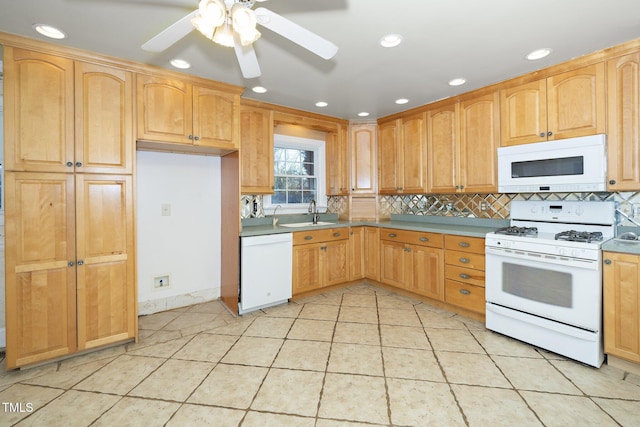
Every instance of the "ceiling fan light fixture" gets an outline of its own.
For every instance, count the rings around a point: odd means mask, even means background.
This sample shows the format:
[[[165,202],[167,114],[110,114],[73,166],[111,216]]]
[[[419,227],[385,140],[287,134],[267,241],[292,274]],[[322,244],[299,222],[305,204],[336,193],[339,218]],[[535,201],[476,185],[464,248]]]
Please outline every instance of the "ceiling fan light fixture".
[[[225,24],[218,27],[215,31],[213,36],[212,41],[226,47],[234,47],[234,41],[233,32],[228,24]]]
[[[241,43],[243,46],[247,46],[253,43],[261,36],[260,32],[256,30],[256,23],[257,23],[255,14],[253,10],[246,7],[239,3],[233,5],[230,13],[233,30],[239,34]]]
[[[215,30],[227,21],[226,6],[222,0],[201,0],[199,4],[198,14],[191,20],[192,25],[202,34],[209,39],[213,38]]]

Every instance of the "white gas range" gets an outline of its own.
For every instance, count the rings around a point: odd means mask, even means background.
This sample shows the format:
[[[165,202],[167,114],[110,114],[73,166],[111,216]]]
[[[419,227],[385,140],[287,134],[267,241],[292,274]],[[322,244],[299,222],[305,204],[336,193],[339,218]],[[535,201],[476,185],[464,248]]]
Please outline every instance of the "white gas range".
[[[486,235],[486,324],[487,328],[596,367],[602,364],[604,357],[602,345],[602,266],[601,243],[615,236],[615,203],[598,201],[512,201],[510,226]]]

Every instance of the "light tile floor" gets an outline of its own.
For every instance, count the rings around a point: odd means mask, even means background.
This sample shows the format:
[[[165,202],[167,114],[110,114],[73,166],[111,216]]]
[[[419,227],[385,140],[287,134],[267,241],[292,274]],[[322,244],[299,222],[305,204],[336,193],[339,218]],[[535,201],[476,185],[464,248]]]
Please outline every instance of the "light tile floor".
[[[611,367],[591,368],[486,330],[481,323],[377,287],[360,284],[233,319],[218,301],[140,317],[140,343],[124,345],[29,369],[0,373],[0,426],[26,426],[314,426],[320,427],[373,425],[416,426],[640,426],[640,378]]]

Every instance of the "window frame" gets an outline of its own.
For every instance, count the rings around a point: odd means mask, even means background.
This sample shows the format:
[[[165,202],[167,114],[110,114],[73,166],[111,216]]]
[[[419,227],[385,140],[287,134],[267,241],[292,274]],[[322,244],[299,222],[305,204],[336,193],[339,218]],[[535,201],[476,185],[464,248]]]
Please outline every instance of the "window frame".
[[[313,139],[280,134],[274,134],[274,150],[277,148],[287,148],[314,151],[314,163],[315,175],[317,180],[316,197],[316,203],[318,210],[326,210],[327,206],[326,181],[326,144],[324,140]],[[272,195],[265,195],[263,198],[263,209],[268,216],[267,210],[271,211],[279,205],[278,214],[308,213],[309,203],[287,204],[280,203],[272,204]],[[276,178],[274,165],[274,180]]]

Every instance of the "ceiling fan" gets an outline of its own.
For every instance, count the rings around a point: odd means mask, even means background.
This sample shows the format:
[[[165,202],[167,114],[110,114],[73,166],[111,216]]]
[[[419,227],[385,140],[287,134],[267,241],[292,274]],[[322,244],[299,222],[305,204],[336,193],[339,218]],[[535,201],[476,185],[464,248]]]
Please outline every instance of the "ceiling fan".
[[[329,41],[285,18],[263,7],[252,9],[255,2],[261,2],[266,0],[200,0],[199,8],[174,23],[142,45],[143,50],[154,52],[161,52],[177,42],[195,29],[214,42],[229,47],[234,47],[237,58],[244,78],[255,78],[262,74],[252,45],[261,35],[255,26],[258,24],[284,37],[319,56],[325,59],[330,59],[337,53],[338,47]]]

